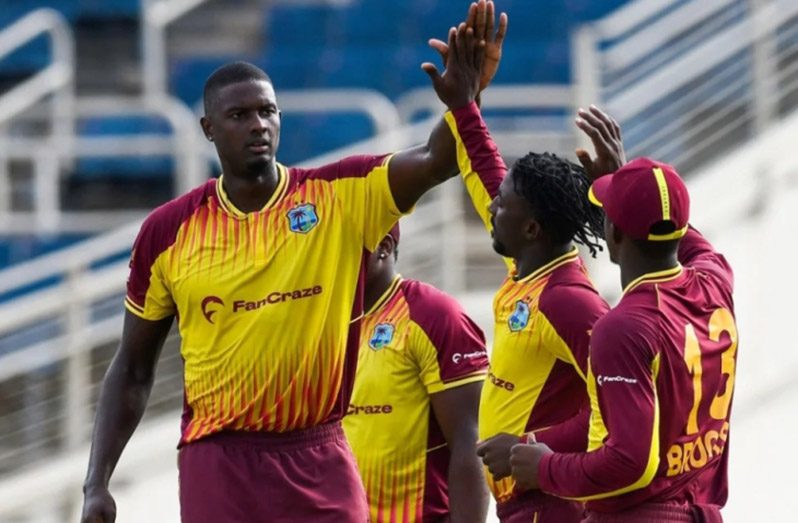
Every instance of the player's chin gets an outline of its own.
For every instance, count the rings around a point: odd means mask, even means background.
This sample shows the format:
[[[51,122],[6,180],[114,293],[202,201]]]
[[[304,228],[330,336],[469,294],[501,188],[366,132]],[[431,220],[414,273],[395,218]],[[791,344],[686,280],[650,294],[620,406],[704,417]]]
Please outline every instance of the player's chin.
[[[492,245],[495,252],[502,256],[507,257],[508,255],[506,247],[499,241],[494,236],[493,239]]]
[[[246,164],[248,169],[252,172],[257,171],[261,171],[267,167],[271,164],[273,158],[271,154],[260,154],[262,155],[253,156],[247,159]]]

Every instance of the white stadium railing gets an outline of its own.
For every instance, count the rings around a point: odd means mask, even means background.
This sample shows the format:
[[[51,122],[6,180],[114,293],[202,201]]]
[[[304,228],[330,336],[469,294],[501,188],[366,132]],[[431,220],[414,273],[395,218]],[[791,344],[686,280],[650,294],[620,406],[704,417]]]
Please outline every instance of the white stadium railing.
[[[639,0],[580,30],[574,37],[574,86],[495,86],[485,94],[484,109],[501,149],[510,158],[541,148],[568,155],[577,141],[570,119],[526,118],[523,130],[492,126],[491,110],[557,109],[572,115],[573,109],[596,101],[621,119],[630,156],[643,153],[672,161],[695,175],[691,188],[697,224],[733,256],[740,287],[740,330],[752,346],[759,337],[770,347],[791,342],[787,300],[772,302],[769,293],[783,291],[780,277],[758,271],[759,251],[735,242],[729,228],[746,221],[745,240],[754,239],[753,226],[779,224],[778,233],[789,239],[797,231],[785,220],[777,221],[774,210],[798,197],[794,182],[798,166],[791,156],[798,120],[794,115],[770,131],[765,130],[798,104],[798,2],[783,0],[692,0]],[[0,231],[99,231],[127,225],[67,249],[0,272],[0,295],[21,294],[0,307],[0,521],[48,523],[75,519],[87,456],[88,431],[100,381],[120,337],[127,254],[143,214],[136,212],[80,214],[59,209],[56,184],[71,161],[92,155],[169,154],[176,158],[175,188],[182,191],[204,177],[214,150],[199,136],[195,113],[163,94],[162,57],[145,50],[146,95],[139,99],[78,100],[49,117],[65,135],[64,140],[23,139],[9,135],[7,122],[22,115],[20,96],[58,91],[73,97],[72,41],[67,28],[49,11],[38,16],[43,27],[57,27],[60,69],[0,99]],[[485,293],[461,294],[486,285],[470,277],[476,253],[483,256],[491,245],[478,223],[472,231],[465,219],[469,207],[460,184],[452,181],[433,191],[404,222],[400,269],[458,294],[490,332],[490,303]],[[147,415],[116,475],[114,487],[122,492],[141,477],[171,471],[183,388],[178,336],[172,332],[163,351]],[[439,114],[440,108],[429,88],[409,93],[394,106],[378,93],[343,91],[323,92],[328,111],[360,111],[373,119],[379,136],[311,160],[302,165],[318,165],[350,154],[387,152],[422,141],[438,118],[400,126],[423,113]],[[739,434],[747,434],[745,419],[756,419],[757,405],[778,394],[794,394],[791,378],[798,365],[792,354],[778,367],[740,352],[741,370],[736,406]],[[180,136],[86,139],[73,135],[75,117],[120,113],[128,110],[165,117]],[[34,211],[12,210],[5,180],[9,158],[37,161]],[[147,6],[162,5],[160,14],[148,12],[146,22],[162,32],[177,13],[201,4],[201,0],[148,1]],[[282,110],[319,111],[319,91],[279,93]],[[34,28],[30,20],[0,31],[0,56],[21,44]],[[603,260],[593,264],[594,278],[606,295],[618,297],[617,271]],[[728,158],[709,164],[723,151],[761,132],[761,140]],[[738,508],[727,521],[740,521],[747,508]],[[736,188],[718,199],[716,192],[720,186]],[[759,307],[778,320],[772,324],[761,317]],[[47,216],[55,208],[57,219]]]
[[[631,156],[648,155],[660,158],[689,171],[760,132],[773,120],[798,106],[798,3],[793,0],[708,0],[680,2],[661,0],[638,0],[627,5],[608,17],[578,29],[573,36],[573,74],[578,104],[600,103],[618,118],[624,129],[625,143]]]

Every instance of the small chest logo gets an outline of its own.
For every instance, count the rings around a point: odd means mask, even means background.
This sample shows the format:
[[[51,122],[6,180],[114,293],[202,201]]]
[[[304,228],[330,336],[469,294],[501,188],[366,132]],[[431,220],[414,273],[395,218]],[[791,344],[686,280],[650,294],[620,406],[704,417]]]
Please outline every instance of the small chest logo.
[[[289,210],[287,214],[287,218],[289,223],[289,228],[292,232],[299,233],[307,233],[315,227],[320,222],[316,210],[315,205],[308,203],[298,205]]]
[[[220,304],[222,308],[225,305],[222,299],[216,296],[207,296],[202,300],[201,305],[201,309],[202,313],[205,318],[209,323],[214,324],[213,317],[219,309],[215,306]]]
[[[369,342],[369,346],[376,351],[381,349],[390,344],[393,339],[395,329],[394,325],[387,323],[380,323],[375,328]]]
[[[529,306],[526,302],[519,300],[516,304],[515,309],[508,321],[509,327],[512,332],[517,332],[523,330],[528,325],[530,317],[530,311]]]

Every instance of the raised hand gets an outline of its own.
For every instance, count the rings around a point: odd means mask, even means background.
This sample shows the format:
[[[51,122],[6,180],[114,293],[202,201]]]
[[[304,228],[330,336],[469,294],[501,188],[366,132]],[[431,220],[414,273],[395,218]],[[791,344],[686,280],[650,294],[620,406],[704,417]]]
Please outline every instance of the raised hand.
[[[503,42],[506,35],[508,20],[507,13],[500,13],[498,30],[495,30],[495,6],[493,1],[480,0],[479,4],[474,2],[470,5],[466,21],[466,26],[474,28],[476,37],[485,41],[485,55],[480,78],[480,92],[487,88],[497,72],[501,59]],[[448,59],[449,44],[437,39],[429,39],[429,45],[438,51],[445,64]]]
[[[594,159],[587,150],[580,148],[576,149],[576,155],[590,178],[594,180],[604,175],[614,172],[626,163],[626,159],[619,125],[613,118],[592,104],[588,110],[579,109],[575,123],[592,141],[596,156]]]
[[[433,63],[425,62],[421,67],[431,78],[435,91],[442,102],[451,110],[466,106],[474,100],[479,92],[480,74],[485,55],[484,50],[485,42],[476,38],[473,28],[467,27],[467,23],[461,23],[458,28],[451,28],[449,32],[449,52],[447,56],[445,71],[441,75]]]

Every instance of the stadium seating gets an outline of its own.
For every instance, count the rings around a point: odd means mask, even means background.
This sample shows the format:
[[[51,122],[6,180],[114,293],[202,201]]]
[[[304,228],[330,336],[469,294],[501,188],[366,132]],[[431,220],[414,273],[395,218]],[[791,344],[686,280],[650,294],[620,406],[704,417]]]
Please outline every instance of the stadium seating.
[[[358,0],[348,4],[293,5],[287,1],[263,9],[265,41],[258,55],[243,57],[265,68],[279,89],[358,87],[374,89],[393,99],[413,88],[428,85],[428,78],[419,68],[420,63],[439,59],[426,43],[429,37],[445,38],[448,27],[462,17],[467,2],[435,0],[375,1]],[[533,8],[527,0],[501,0],[499,9],[509,12],[511,37],[505,46],[504,61],[496,81],[500,83],[568,83],[570,76],[570,53],[569,32],[576,24],[602,15],[622,4],[624,0],[561,0],[535,3]],[[324,115],[293,113],[284,115],[280,160],[289,165],[372,135],[375,129],[363,114],[345,113]],[[116,20],[136,20],[140,15],[140,0],[7,0],[0,11],[0,28],[35,8],[50,7],[62,13],[69,22],[84,27]],[[133,157],[80,158],[69,181],[74,185],[101,182],[170,181],[174,161],[167,157]],[[241,56],[198,55],[175,60],[171,65],[169,82],[172,93],[192,107],[201,101],[203,81],[218,66]],[[167,135],[172,131],[160,120],[142,117],[89,119],[79,123],[78,131],[82,136]],[[0,88],[45,66],[51,58],[47,38],[40,37],[0,61]],[[47,242],[36,248],[22,240],[10,238],[0,245],[0,267],[47,250]]]

